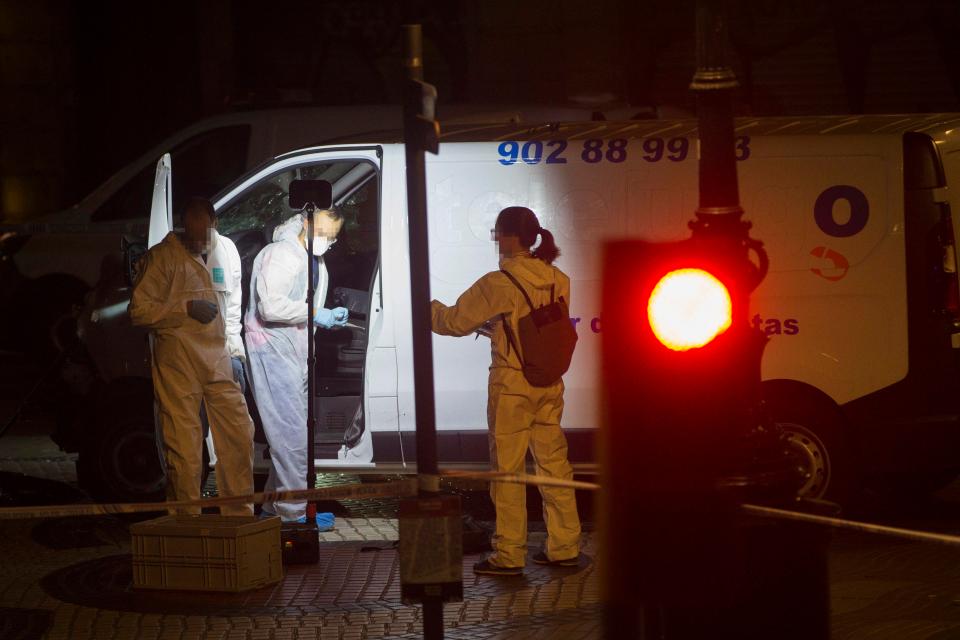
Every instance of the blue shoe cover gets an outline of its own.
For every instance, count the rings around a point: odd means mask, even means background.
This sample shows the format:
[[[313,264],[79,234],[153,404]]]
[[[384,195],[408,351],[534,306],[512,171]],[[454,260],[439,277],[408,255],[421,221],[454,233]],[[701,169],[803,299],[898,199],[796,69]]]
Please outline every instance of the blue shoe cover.
[[[327,512],[318,512],[316,515],[316,522],[320,532],[333,530],[335,519],[334,514]],[[306,516],[301,516],[297,521],[298,523],[305,524],[306,522]]]

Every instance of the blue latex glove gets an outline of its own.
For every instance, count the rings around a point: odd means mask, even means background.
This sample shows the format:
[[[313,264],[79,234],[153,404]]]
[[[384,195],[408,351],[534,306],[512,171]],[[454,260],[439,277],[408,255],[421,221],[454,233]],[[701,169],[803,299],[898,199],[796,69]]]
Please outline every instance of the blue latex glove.
[[[335,326],[344,326],[348,320],[349,314],[348,309],[342,307],[338,307],[333,309],[322,308],[317,310],[314,320],[315,324],[329,330]]]

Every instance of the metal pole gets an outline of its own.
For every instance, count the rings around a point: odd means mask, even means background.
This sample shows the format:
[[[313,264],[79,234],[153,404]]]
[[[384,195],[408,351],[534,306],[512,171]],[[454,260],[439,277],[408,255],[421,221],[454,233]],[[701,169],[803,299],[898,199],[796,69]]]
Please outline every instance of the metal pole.
[[[308,463],[306,480],[308,489],[314,488],[316,484],[315,451],[315,434],[316,426],[315,403],[315,386],[316,360],[313,324],[313,318],[316,311],[314,303],[315,291],[314,278],[315,274],[313,250],[314,236],[314,220],[315,206],[312,202],[305,207],[305,212],[308,220],[307,227],[308,276],[307,297],[308,308],[307,331],[308,340],[307,401],[307,447]],[[306,521],[308,525],[316,522],[316,502],[311,500],[307,502],[306,511]]]
[[[405,129],[405,144],[411,290],[417,463],[421,492],[438,493],[434,385],[430,301],[428,226],[427,218],[424,152],[419,143],[406,139],[407,135],[418,130],[414,124],[407,121]],[[421,25],[404,25],[404,63],[409,80],[423,80],[421,35]],[[408,103],[420,97],[420,87],[408,82],[406,91]],[[415,119],[416,115],[407,103],[405,113],[405,120]]]
[[[425,159],[416,121],[424,106],[421,85],[414,81],[423,81],[421,26],[417,25],[403,25],[403,55],[407,78],[404,91],[405,144],[411,292],[414,387],[416,431],[416,454],[420,494],[423,498],[439,494],[436,433],[432,342],[430,281]],[[443,602],[439,596],[424,596],[423,601],[423,631],[425,640],[443,640]]]
[[[783,524],[775,526],[741,517],[725,523],[728,530],[718,527],[714,534],[724,533],[726,549],[719,552],[736,560],[747,579],[731,579],[729,589],[738,595],[721,610],[714,610],[709,627],[719,635],[732,634],[745,638],[771,637],[812,639],[829,637],[829,605],[825,540],[811,529]],[[770,264],[760,242],[750,239],[750,223],[742,219],[744,212],[739,201],[733,95],[738,83],[728,62],[723,0],[698,0],[696,9],[697,69],[690,87],[697,95],[700,150],[699,173],[699,206],[692,227],[693,237],[725,247],[742,266],[740,285],[746,288],[747,296],[761,283]],[[786,473],[772,473],[769,480],[764,480],[762,471],[780,470],[776,460],[767,461],[768,468],[752,466],[749,461],[751,447],[757,455],[769,455],[773,430],[753,431],[757,419],[751,408],[762,405],[760,365],[765,338],[757,329],[747,330],[753,335],[744,340],[743,350],[754,349],[754,355],[739,354],[741,367],[749,362],[751,370],[742,390],[742,404],[748,410],[735,421],[743,433],[730,433],[734,447],[727,455],[751,488],[770,482],[782,489]],[[662,630],[670,637],[685,637],[685,631],[693,631],[691,637],[702,637],[703,628],[692,625],[683,630],[690,611],[671,611]],[[747,305],[741,304],[734,310],[736,326],[746,327]],[[753,251],[759,262],[754,266],[749,257]]]
[[[726,31],[718,0],[698,0],[696,10],[697,68],[691,86],[697,97],[700,150],[699,171],[699,205],[696,224],[704,231],[741,235],[746,235],[747,229],[740,222],[743,211],[739,203],[733,112],[733,91],[738,85],[735,75],[726,60],[725,39]]]

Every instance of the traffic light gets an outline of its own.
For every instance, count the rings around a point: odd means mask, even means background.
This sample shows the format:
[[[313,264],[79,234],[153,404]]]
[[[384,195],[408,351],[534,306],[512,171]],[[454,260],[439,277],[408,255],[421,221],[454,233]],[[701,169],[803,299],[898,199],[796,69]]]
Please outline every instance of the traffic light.
[[[741,241],[723,236],[696,237],[666,244],[623,240],[606,245],[603,298],[603,348],[608,430],[612,437],[639,438],[645,451],[664,448],[648,461],[649,468],[658,470],[649,480],[659,485],[670,476],[669,488],[704,482],[727,466],[719,452],[732,448],[750,424],[749,412],[755,410],[759,392],[761,355],[766,338],[749,323],[749,295],[758,282],[758,268],[750,261]]]
[[[635,622],[638,600],[663,606],[694,601],[721,602],[739,566],[729,552],[735,531],[736,497],[728,488],[746,473],[748,451],[745,444],[758,421],[761,357],[766,338],[749,323],[749,297],[765,271],[765,256],[757,267],[748,257],[752,247],[762,256],[758,244],[734,235],[695,233],[690,239],[674,242],[617,241],[606,244],[604,261],[602,351],[605,418],[601,433],[604,514],[609,519],[603,528],[607,593],[603,594],[613,615],[612,629]]]
[[[829,638],[826,556],[817,536],[797,526],[748,520],[739,510],[739,504],[763,493],[783,499],[790,495],[785,466],[778,459],[779,438],[762,417],[760,364],[766,337],[748,322],[750,293],[762,282],[769,265],[762,243],[752,239],[739,202],[732,92],[738,83],[725,55],[726,24],[722,0],[697,0],[697,69],[691,86],[697,93],[699,160],[699,204],[690,239],[668,243],[620,241],[606,245],[603,274],[603,385],[605,417],[600,431],[602,555],[604,626],[607,638],[667,638],[677,640],[736,637],[745,640]]]

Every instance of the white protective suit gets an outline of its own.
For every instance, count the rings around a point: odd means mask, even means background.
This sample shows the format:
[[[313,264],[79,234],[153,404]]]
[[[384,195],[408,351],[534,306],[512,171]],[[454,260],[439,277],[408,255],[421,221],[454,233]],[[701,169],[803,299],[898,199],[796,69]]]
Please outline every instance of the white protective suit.
[[[160,433],[163,441],[167,475],[167,496],[169,500],[199,499],[200,493],[203,436],[200,415],[201,400],[205,403],[212,425],[213,437],[220,455],[216,471],[219,491],[225,496],[253,493],[253,424],[238,385],[233,379],[231,360],[226,344],[223,298],[214,287],[210,273],[201,258],[190,253],[174,232],[147,253],[145,266],[133,291],[129,312],[133,324],[151,329],[154,335],[152,370]],[[218,303],[221,312],[205,325],[187,315],[187,302],[197,299]],[[253,513],[252,504],[222,507],[223,514],[248,515]],[[186,511],[200,514],[198,507]]]
[[[242,326],[242,269],[241,258],[234,242],[228,237],[221,235],[213,229],[211,246],[206,265],[211,274],[214,289],[224,296],[223,304],[227,345],[231,357],[246,360],[244,344],[241,334]]]
[[[242,325],[242,265],[240,256],[235,244],[230,238],[211,230],[211,243],[206,262],[206,266],[211,276],[213,287],[221,299],[220,309],[224,315],[227,347],[232,359],[240,360],[241,365],[246,359],[243,340],[241,335]],[[210,458],[210,467],[215,466],[217,459],[212,430],[207,435],[206,442]],[[241,380],[241,392],[244,388],[244,384]]]
[[[509,345],[501,317],[504,313],[515,336],[519,336],[517,321],[531,311],[521,293],[503,272],[495,271],[483,276],[458,298],[456,305],[449,307],[437,301],[432,302],[432,329],[440,335],[467,336],[489,320],[495,323],[491,339],[491,361],[488,391],[488,421],[491,465],[497,472],[524,473],[526,452],[530,450],[534,459],[536,474],[572,480],[572,468],[567,458],[567,443],[560,426],[563,408],[563,380],[549,387],[534,387],[524,378],[517,354]],[[496,529],[492,541],[493,553],[488,559],[491,564],[503,567],[525,567],[527,534],[526,487],[519,484],[491,483],[490,493],[496,509]],[[579,556],[580,523],[573,489],[540,486],[547,534],[545,553],[551,561],[565,560]],[[569,278],[557,268],[526,254],[500,260],[500,267],[517,278],[536,306],[549,303],[551,287],[569,303]]]
[[[303,226],[303,217],[297,214],[275,229],[272,242],[261,251],[255,260],[251,275],[249,305],[244,319],[249,379],[270,448],[271,466],[265,491],[306,489],[307,457],[307,361],[308,339],[312,334],[307,302],[308,253],[298,240]],[[306,502],[278,502],[263,504],[264,512],[280,515],[283,521],[293,521],[305,515]],[[318,278],[314,299],[314,310],[322,308],[327,295],[328,275],[322,257],[318,261]]]

